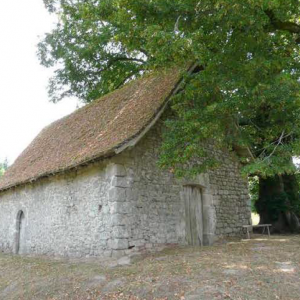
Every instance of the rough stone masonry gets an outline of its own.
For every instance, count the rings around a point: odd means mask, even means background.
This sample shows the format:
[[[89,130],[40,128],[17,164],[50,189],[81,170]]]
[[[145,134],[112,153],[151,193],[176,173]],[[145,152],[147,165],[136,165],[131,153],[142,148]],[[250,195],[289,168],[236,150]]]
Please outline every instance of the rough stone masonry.
[[[157,165],[158,153],[161,142],[161,127],[157,124],[133,147],[111,158],[89,164],[76,170],[70,171],[5,191],[0,194],[0,250],[7,252],[69,256],[76,257],[99,256],[121,256],[137,250],[152,248],[158,245],[173,244],[187,245],[188,226],[183,191],[183,187],[191,186],[200,190],[202,202],[202,241],[204,245],[210,244],[220,237],[238,235],[243,224],[248,224],[250,219],[250,206],[246,179],[241,178],[238,162],[234,155],[220,151],[213,153],[223,160],[223,166],[193,180],[178,180],[168,171],[160,169]],[[18,219],[21,211],[23,215],[22,219]]]

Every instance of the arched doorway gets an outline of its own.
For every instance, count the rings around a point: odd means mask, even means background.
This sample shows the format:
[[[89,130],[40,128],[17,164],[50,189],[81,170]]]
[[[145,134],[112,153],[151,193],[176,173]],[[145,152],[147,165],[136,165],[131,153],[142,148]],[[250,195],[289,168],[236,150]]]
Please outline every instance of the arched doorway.
[[[24,236],[25,222],[25,215],[23,211],[21,210],[20,210],[17,215],[16,225],[16,229],[15,248],[15,253],[18,254],[22,254],[24,251]]]

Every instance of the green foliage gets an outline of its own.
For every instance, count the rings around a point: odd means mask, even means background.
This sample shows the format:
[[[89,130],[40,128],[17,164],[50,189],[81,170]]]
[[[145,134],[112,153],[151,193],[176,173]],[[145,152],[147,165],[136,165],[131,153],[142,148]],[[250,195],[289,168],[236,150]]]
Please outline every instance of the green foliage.
[[[258,177],[254,176],[249,178],[249,189],[251,204],[251,210],[253,213],[257,213],[257,208],[256,210],[255,203],[258,201],[259,197],[259,181]]]
[[[296,173],[291,175],[287,174],[265,178],[259,178],[259,199],[255,203],[255,207],[257,211],[263,218],[264,222],[277,221],[279,216],[284,212],[293,212],[296,216],[300,216],[300,204],[299,183],[297,177],[300,176]]]
[[[48,67],[57,67],[56,72],[50,83],[49,91],[53,101],[57,101],[66,96],[75,95],[84,101],[88,102],[120,86],[129,80],[149,70],[189,62],[197,62],[204,69],[200,72],[186,76],[186,85],[184,90],[174,98],[171,104],[173,115],[169,118],[160,162],[161,166],[172,169],[178,175],[183,175],[183,167],[195,158],[201,158],[202,165],[190,165],[189,173],[193,175],[219,164],[217,155],[213,160],[209,155],[210,151],[203,146],[213,143],[215,148],[244,149],[248,153],[242,159],[245,164],[244,170],[245,174],[257,174],[261,176],[272,176],[276,174],[291,173],[295,171],[290,162],[290,158],[300,153],[299,135],[300,129],[300,100],[299,96],[300,84],[299,78],[300,8],[298,0],[230,0],[85,0],[44,0],[49,11],[59,15],[59,22],[54,30],[46,35],[39,45],[39,56],[42,64]]]
[[[289,208],[287,205],[289,198],[288,200],[288,195],[284,192],[281,193],[275,196],[274,195],[269,197],[267,197],[264,199],[267,206],[268,212],[268,214],[272,221],[277,221],[280,214],[280,213],[285,212],[289,210]]]
[[[8,161],[9,160],[5,159],[4,162],[1,163],[0,161],[0,177],[3,176],[3,175],[7,169],[8,167]]]
[[[294,193],[288,192],[288,196],[290,201],[291,210],[295,212],[297,216],[300,216],[300,193],[299,189],[300,183],[300,174],[298,169],[295,175],[297,181],[297,185],[296,189]]]

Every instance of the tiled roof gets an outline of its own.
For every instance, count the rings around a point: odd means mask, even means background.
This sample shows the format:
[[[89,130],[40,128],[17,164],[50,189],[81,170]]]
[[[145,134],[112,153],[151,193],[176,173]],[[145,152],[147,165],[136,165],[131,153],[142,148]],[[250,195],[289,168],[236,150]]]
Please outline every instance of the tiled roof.
[[[172,70],[153,73],[131,82],[119,89],[79,109],[73,113],[55,122],[43,129],[40,133],[17,159],[0,180],[0,191],[37,180],[42,177],[50,176],[87,163],[102,157],[107,157],[115,154],[115,150],[136,137],[150,124],[161,109],[178,84],[181,78],[181,71],[177,68]]]

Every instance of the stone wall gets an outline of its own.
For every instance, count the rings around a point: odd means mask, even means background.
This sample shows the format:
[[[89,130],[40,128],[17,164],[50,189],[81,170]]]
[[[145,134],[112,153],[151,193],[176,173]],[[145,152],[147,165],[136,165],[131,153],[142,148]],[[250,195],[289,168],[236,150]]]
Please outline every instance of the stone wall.
[[[162,244],[186,244],[185,214],[182,196],[183,185],[192,185],[197,186],[202,189],[203,205],[204,245],[213,242],[217,236],[234,235],[240,232],[240,225],[249,223],[250,209],[246,183],[239,174],[237,161],[231,155],[218,152],[214,153],[223,157],[224,165],[220,168],[193,180],[176,180],[172,174],[157,168],[157,162],[160,140],[160,125],[158,124],[134,147],[116,156],[69,173],[41,180],[0,194],[0,250],[7,252],[17,251],[17,215],[22,210],[25,216],[22,226],[22,236],[19,252],[69,256],[98,256],[123,255],[129,252]]]
[[[211,244],[219,237],[240,235],[242,224],[249,224],[251,215],[250,202],[248,192],[247,180],[241,177],[238,159],[233,155],[222,151],[212,150],[212,154],[223,162],[222,166],[192,180],[176,180],[172,174],[157,167],[157,163],[161,141],[161,121],[159,121],[153,129],[131,150],[118,157],[115,161],[117,165],[127,165],[114,181],[118,190],[126,196],[126,201],[122,203],[116,203],[120,219],[124,221],[124,225],[129,223],[128,229],[123,236],[119,234],[118,238],[128,240],[129,247],[145,246],[150,248],[158,244],[175,243],[186,244],[185,213],[182,193],[184,185],[198,186],[201,190],[203,202],[204,244]]]
[[[249,224],[251,217],[250,201],[248,187],[246,179],[241,178],[240,171],[240,167],[238,161],[232,156],[227,155],[220,151],[214,151],[214,154],[222,161],[222,165],[218,169],[209,172],[210,185],[213,196],[217,222],[215,234],[218,236],[233,236],[241,234],[241,226]]]
[[[110,225],[110,209],[107,197],[107,193],[110,183],[102,165],[97,169],[89,168],[83,172],[79,171],[76,177],[75,173],[64,176],[59,176],[49,179],[45,179],[40,182],[2,194],[0,198],[0,248],[6,252],[14,252],[16,245],[16,220],[18,212],[22,210],[25,216],[24,221],[24,239],[23,237],[24,244],[20,246],[20,253],[35,253],[51,255],[55,254],[64,256],[69,255],[73,256],[92,255],[102,255],[107,248],[107,239],[111,230]]]

